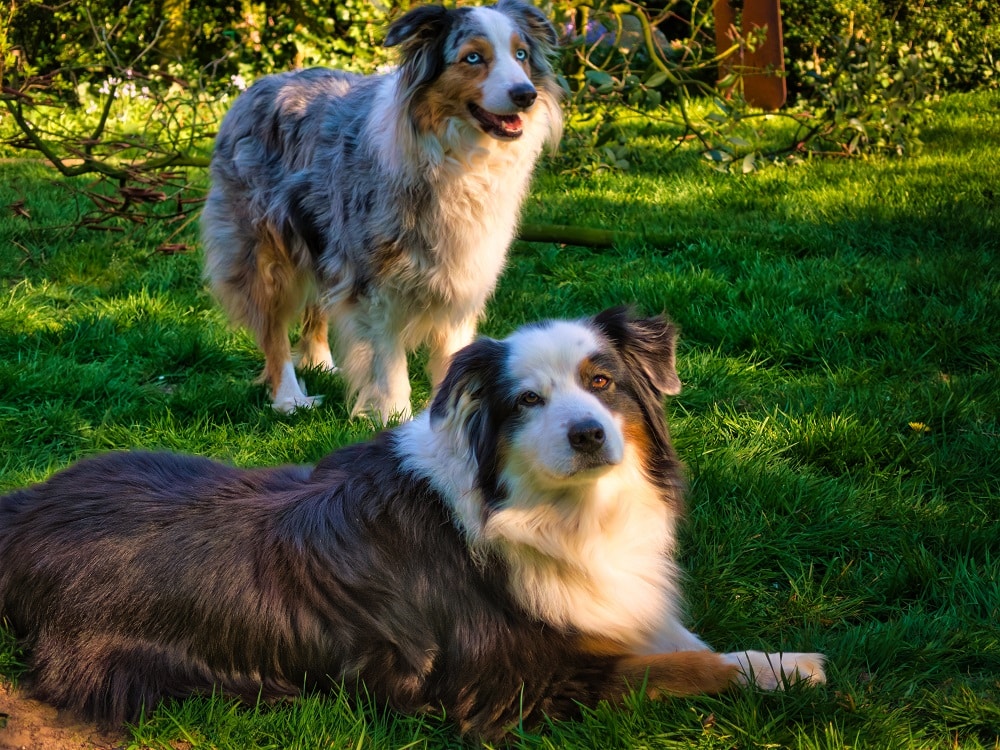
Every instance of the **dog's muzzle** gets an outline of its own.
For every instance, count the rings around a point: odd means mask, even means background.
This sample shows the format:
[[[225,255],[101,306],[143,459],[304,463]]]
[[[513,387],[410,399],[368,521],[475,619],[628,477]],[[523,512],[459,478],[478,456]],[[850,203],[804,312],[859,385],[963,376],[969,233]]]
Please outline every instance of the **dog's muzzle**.
[[[495,114],[471,102],[468,106],[469,110],[485,132],[501,140],[515,140],[523,134],[523,122],[520,114]],[[533,85],[529,83],[514,85],[506,92],[511,103],[522,112],[526,111],[533,105],[537,98],[537,91]]]
[[[570,445],[575,452],[586,455],[597,453],[603,449],[606,438],[604,427],[596,420],[592,419],[587,419],[572,424],[568,430],[567,435]]]
[[[526,83],[512,87],[508,92],[508,95],[513,104],[522,110],[526,110],[532,106],[537,98],[537,91],[533,85]]]
[[[605,427],[598,421],[592,418],[588,418],[573,423],[569,427],[566,434],[569,445],[572,450],[574,473],[609,466],[619,462],[612,456],[609,447]]]

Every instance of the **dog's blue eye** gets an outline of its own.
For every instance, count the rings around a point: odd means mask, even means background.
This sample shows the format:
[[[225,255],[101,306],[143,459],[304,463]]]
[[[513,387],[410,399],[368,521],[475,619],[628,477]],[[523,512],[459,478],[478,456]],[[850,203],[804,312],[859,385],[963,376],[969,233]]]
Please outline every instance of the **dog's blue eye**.
[[[519,61],[525,61],[528,56],[527,50],[523,49],[518,49],[515,53],[515,58]]]
[[[536,406],[542,404],[542,398],[536,393],[532,391],[523,392],[518,399],[518,404],[525,406]]]
[[[464,58],[464,62],[474,65],[481,63],[483,59],[479,53],[473,52],[468,54]]]

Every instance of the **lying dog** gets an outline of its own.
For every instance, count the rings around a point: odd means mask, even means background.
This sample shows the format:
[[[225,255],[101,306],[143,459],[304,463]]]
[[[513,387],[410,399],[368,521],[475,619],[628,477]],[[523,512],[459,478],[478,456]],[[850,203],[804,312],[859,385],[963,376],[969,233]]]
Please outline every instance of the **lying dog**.
[[[454,352],[471,341],[479,318],[503,268],[533,167],[545,142],[558,143],[562,125],[558,86],[548,59],[557,40],[553,27],[538,10],[518,0],[501,0],[494,6],[448,10],[436,5],[417,8],[391,24],[384,44],[402,47],[398,71],[367,77],[320,68],[264,77],[239,97],[221,125],[211,165],[212,186],[201,218],[207,280],[231,317],[251,329],[266,358],[264,376],[272,386],[274,409],[285,412],[315,403],[296,380],[287,330],[305,304],[299,350],[301,366],[336,369],[328,341],[328,324],[332,320],[337,359],[355,401],[352,414],[366,413],[386,419],[411,414],[406,353],[427,343],[431,382],[439,383]]]
[[[619,308],[579,322],[551,322],[524,327],[503,341],[480,339],[457,354],[428,412],[366,443],[337,450],[312,467],[240,470],[200,458],[168,454],[120,453],[84,460],[41,484],[0,498],[0,611],[30,650],[30,689],[41,699],[112,722],[122,722],[165,697],[221,691],[250,700],[296,695],[305,686],[327,689],[359,680],[377,697],[402,712],[442,709],[464,734],[495,740],[521,721],[530,728],[546,716],[559,720],[643,686],[652,697],[717,692],[742,683],[781,688],[782,679],[824,682],[823,657],[817,654],[715,653],[683,626],[674,535],[683,497],[679,465],[669,441],[660,399],[680,389],[674,365],[674,328],[662,318],[635,320]]]

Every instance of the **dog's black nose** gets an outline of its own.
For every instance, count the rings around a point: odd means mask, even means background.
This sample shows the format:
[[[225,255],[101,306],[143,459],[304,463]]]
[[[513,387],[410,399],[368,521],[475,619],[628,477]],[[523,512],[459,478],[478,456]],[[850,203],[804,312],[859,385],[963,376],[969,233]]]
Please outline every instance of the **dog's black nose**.
[[[601,449],[605,441],[605,432],[603,426],[594,419],[587,419],[571,425],[568,431],[568,439],[573,450],[582,453],[593,453]]]
[[[537,90],[530,84],[519,84],[509,90],[508,94],[512,102],[521,109],[526,109],[532,105],[537,97]]]

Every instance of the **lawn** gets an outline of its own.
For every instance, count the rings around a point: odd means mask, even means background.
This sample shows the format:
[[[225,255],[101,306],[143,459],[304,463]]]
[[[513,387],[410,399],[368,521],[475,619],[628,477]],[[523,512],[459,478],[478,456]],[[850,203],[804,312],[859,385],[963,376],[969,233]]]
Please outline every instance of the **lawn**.
[[[635,136],[630,171],[590,175],[541,170],[525,210],[525,220],[654,233],[676,239],[661,248],[636,240],[605,250],[518,242],[481,329],[496,336],[537,318],[587,315],[620,302],[671,315],[683,329],[678,363],[685,390],[666,405],[675,444],[689,471],[690,491],[682,554],[692,627],[717,649],[817,650],[828,654],[828,686],[771,694],[754,691],[660,703],[636,699],[623,711],[600,708],[580,721],[515,735],[514,747],[661,748],[797,747],[994,748],[1000,746],[1000,163],[1000,92],[949,96],[938,105],[921,154],[904,159],[822,160],[740,176],[720,175],[695,153],[670,155],[661,139]],[[0,173],[0,491],[39,480],[82,456],[113,448],[162,448],[196,453],[243,465],[314,461],[335,447],[370,436],[368,424],[347,419],[342,382],[334,375],[307,373],[308,391],[327,394],[321,408],[284,417],[270,410],[264,387],[252,383],[263,362],[247,332],[232,329],[201,284],[198,253],[156,253],[177,227],[155,223],[114,233],[73,228],[83,204],[40,162],[6,159]],[[162,707],[131,730],[135,747],[181,748],[458,747],[460,742],[440,720],[398,718],[357,695],[353,686],[343,695],[317,696],[274,708],[238,706],[222,699],[197,699]],[[0,638],[0,672],[15,678],[21,658],[10,638]],[[427,382],[414,375],[415,408],[427,404]],[[198,245],[193,223],[171,241]]]

